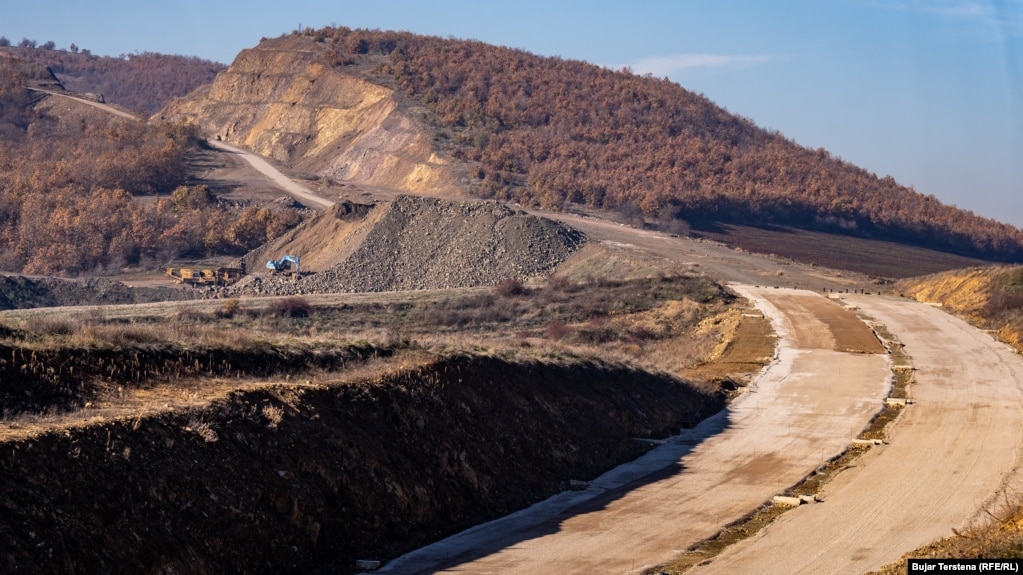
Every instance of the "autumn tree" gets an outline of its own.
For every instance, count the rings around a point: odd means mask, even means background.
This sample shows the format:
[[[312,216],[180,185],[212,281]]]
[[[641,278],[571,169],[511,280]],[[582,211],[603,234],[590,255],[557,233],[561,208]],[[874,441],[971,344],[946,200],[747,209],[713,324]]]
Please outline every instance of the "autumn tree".
[[[621,211],[631,219],[668,223],[677,219],[783,225],[889,238],[965,254],[1009,260],[1023,259],[1023,231],[953,207],[831,156],[824,150],[803,148],[777,132],[764,130],[672,82],[560,58],[548,58],[479,42],[419,36],[410,33],[328,28],[304,33],[328,39],[327,62],[340,68],[358,64],[374,68],[382,84],[398,86],[430,111],[425,120],[441,135],[436,141],[454,158],[469,164],[477,194],[557,210],[574,203]]]

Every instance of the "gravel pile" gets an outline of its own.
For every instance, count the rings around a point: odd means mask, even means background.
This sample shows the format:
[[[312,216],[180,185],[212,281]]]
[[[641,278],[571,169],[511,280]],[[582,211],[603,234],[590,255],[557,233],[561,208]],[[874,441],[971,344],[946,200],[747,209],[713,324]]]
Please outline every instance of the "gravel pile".
[[[492,202],[456,202],[416,196],[398,196],[391,204],[378,206],[386,212],[353,253],[339,264],[321,272],[297,279],[273,276],[251,276],[225,290],[227,295],[286,295],[319,293],[396,291],[492,285],[505,278],[529,278],[549,273],[586,240],[582,233],[560,223]]]

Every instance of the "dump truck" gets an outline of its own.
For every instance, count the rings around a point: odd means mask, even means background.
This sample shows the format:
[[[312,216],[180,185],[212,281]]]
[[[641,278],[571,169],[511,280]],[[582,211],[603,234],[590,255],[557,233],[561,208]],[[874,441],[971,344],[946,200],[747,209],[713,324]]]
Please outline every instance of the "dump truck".
[[[244,270],[239,268],[218,267],[220,268],[167,268],[166,273],[180,284],[188,284],[193,286],[216,285],[228,285],[240,279],[244,274]]]

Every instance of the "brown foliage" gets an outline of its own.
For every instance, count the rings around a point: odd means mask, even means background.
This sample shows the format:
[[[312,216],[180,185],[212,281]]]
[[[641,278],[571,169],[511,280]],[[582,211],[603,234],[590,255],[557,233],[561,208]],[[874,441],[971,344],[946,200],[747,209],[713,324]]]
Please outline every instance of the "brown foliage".
[[[312,308],[308,301],[301,297],[293,296],[274,300],[267,308],[267,313],[272,316],[294,318],[307,317],[312,313]]]
[[[500,281],[494,286],[493,290],[496,295],[503,297],[511,297],[528,294],[529,292],[528,288],[517,278],[507,278]]]
[[[223,64],[193,57],[145,52],[138,54],[125,54],[120,57],[95,56],[90,54],[52,50],[9,47],[2,50],[25,59],[41,62],[49,67],[66,88],[73,91],[102,94],[107,102],[115,103],[131,110],[142,110],[150,114],[157,112],[175,97],[183,97],[199,86],[212,81],[215,75],[226,68]]]
[[[33,96],[24,88],[25,74],[12,65],[10,59],[0,57],[0,131],[4,145],[0,149],[0,266],[2,270],[38,274],[76,274],[180,256],[239,254],[279,235],[299,221],[294,210],[274,211],[252,207],[239,211],[220,206],[205,186],[183,186],[187,165],[187,155],[200,141],[193,126],[150,126],[103,115],[78,117],[74,120],[43,115],[32,107]],[[151,202],[138,202],[134,196],[170,194]]]
[[[618,210],[633,220],[654,219],[664,226],[672,219],[723,221],[757,224],[778,224],[884,237],[987,258],[1015,259],[1023,257],[1023,231],[948,205],[831,156],[827,151],[804,149],[777,132],[764,130],[668,80],[615,71],[577,61],[540,57],[521,51],[486,44],[410,34],[337,28],[305,32],[331,41],[326,58],[334,66],[378,62],[376,71],[425,104],[454,157],[472,163],[480,194],[558,210],[571,202]]]

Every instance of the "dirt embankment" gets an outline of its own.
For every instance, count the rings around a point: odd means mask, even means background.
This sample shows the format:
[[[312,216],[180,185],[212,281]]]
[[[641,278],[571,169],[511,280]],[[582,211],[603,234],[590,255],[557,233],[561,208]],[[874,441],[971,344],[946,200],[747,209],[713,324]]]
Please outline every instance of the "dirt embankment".
[[[392,202],[377,204],[374,208],[343,202],[308,224],[307,229],[297,230],[271,247],[277,252],[261,250],[259,254],[270,259],[288,253],[301,256],[304,269],[323,270],[298,280],[282,277],[252,276],[225,291],[229,294],[282,295],[309,293],[370,292],[487,286],[508,278],[527,278],[548,274],[584,242],[584,235],[568,226],[493,202],[460,202],[401,195]],[[248,264],[262,267],[261,263],[253,261]]]
[[[675,431],[684,420],[703,417],[722,408],[720,397],[702,394],[678,379],[590,362],[543,364],[459,355],[381,377],[377,381],[316,386],[281,386],[238,392],[200,412],[163,414],[53,432],[27,440],[5,442],[0,450],[0,507],[5,518],[0,524],[0,566],[8,573],[271,573],[352,572],[355,558],[389,558],[481,521],[507,513],[564,488],[568,480],[588,478],[639,454],[633,436],[656,437]]]
[[[1016,349],[1023,349],[1023,314],[1018,313],[1023,306],[1023,268],[1016,266],[989,266],[987,267],[956,270],[934,275],[904,280],[898,284],[898,288],[907,295],[921,302],[941,305],[946,309],[965,318],[975,326],[997,332],[998,338]]]
[[[19,309],[41,307],[92,305],[123,304],[194,299],[197,295],[193,291],[170,287],[166,288],[130,287],[120,282],[98,278],[79,280],[44,277],[30,277],[15,275],[0,275],[0,309]]]

